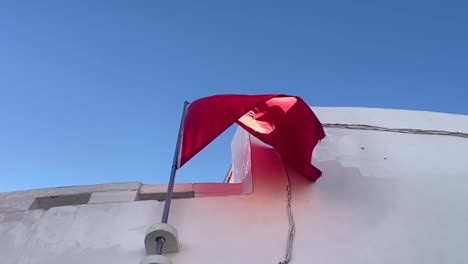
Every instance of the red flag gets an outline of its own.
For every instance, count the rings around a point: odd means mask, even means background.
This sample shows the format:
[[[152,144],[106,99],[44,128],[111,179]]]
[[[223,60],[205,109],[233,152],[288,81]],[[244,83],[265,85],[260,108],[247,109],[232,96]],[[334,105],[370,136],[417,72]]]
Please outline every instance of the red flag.
[[[202,98],[191,103],[187,110],[183,126],[181,147],[179,157],[179,163],[178,168],[182,166],[230,126],[236,122],[250,133],[265,143],[273,147],[282,158],[284,162],[290,165],[310,180],[315,181],[321,176],[321,172],[311,164],[313,150],[316,145],[325,135],[322,125],[310,108],[300,97],[283,95],[266,94],[268,95],[218,95]]]

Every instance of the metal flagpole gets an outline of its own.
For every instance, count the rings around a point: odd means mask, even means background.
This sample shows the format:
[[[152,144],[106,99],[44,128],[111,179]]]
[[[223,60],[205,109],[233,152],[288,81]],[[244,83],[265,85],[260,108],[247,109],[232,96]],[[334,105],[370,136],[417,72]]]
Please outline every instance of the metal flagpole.
[[[187,109],[189,102],[185,101],[181,119],[180,124],[174,156],[172,165],[171,172],[166,195],[164,208],[161,223],[167,223],[168,220],[172,197],[175,180],[176,172],[178,164],[180,150],[181,146],[182,136],[183,125]],[[164,238],[158,237],[156,240],[156,255],[161,255],[162,253],[164,242]]]

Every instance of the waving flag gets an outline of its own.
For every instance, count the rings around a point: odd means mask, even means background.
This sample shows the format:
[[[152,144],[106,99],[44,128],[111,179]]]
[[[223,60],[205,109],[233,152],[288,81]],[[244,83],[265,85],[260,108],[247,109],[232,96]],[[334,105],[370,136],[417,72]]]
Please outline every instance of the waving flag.
[[[182,129],[181,145],[177,167],[181,167],[206,146],[235,122],[253,135],[276,150],[286,164],[294,168],[313,182],[321,176],[321,172],[311,164],[313,150],[316,145],[325,135],[322,125],[310,108],[300,97],[285,95],[268,94],[264,95],[218,95],[202,98],[191,103],[187,109]]]

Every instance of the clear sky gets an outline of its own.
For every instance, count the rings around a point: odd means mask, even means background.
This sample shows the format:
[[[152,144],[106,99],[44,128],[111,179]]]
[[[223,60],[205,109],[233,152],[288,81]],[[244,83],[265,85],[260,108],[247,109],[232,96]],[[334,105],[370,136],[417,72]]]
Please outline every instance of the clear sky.
[[[468,114],[468,3],[444,1],[263,1],[115,1],[12,1],[0,2],[0,191],[69,185],[130,181],[149,183],[166,183],[169,174],[183,101],[221,93],[285,93],[301,96],[312,106],[357,106],[414,109]],[[230,129],[180,171],[178,182],[222,181],[230,163],[230,141],[234,130]]]

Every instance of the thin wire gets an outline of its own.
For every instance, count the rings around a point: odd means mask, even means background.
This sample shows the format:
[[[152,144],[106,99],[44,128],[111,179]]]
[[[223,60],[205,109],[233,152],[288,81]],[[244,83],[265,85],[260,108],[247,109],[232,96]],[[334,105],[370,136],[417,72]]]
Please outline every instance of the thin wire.
[[[292,195],[292,191],[290,178],[289,174],[286,169],[284,161],[283,162],[283,167],[287,177],[287,184],[286,188],[287,192],[287,210],[289,225],[288,235],[285,256],[284,260],[279,262],[279,264],[288,264],[291,260],[292,256],[293,240],[294,242],[295,232],[295,223],[294,219],[291,205]]]
[[[430,130],[420,129],[398,128],[391,128],[376,126],[367,125],[359,124],[348,124],[328,123],[324,123],[322,127],[331,128],[353,129],[356,130],[364,130],[381,131],[386,132],[403,133],[407,134],[430,135],[451,136],[464,138],[468,138],[468,133],[458,132],[445,131],[441,130]]]

